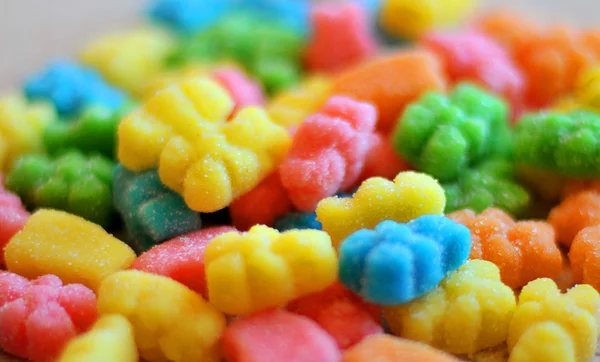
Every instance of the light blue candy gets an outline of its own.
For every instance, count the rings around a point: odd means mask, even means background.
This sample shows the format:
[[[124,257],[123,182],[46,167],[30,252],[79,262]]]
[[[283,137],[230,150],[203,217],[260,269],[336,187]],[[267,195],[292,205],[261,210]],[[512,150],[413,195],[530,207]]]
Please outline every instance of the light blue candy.
[[[471,242],[469,229],[441,215],[424,215],[406,224],[383,220],[374,230],[362,229],[352,234],[341,243],[339,250],[339,278],[344,285],[370,302],[382,305],[395,305],[407,303],[427,293],[437,286],[449,273],[455,271],[466,262],[470,254]]]
[[[148,11],[149,16],[152,20],[165,25],[175,31],[185,34],[189,34],[201,31],[212,25],[222,18],[230,8],[234,0],[157,0],[153,2]]]

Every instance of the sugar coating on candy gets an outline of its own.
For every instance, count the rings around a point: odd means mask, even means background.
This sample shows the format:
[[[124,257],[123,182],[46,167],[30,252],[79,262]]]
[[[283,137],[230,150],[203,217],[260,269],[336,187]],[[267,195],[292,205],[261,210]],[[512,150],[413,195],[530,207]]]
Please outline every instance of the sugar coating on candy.
[[[79,115],[88,106],[96,105],[103,106],[112,110],[120,108],[127,100],[125,94],[109,85],[97,72],[89,68],[81,66],[71,62],[63,61],[50,64],[47,68],[29,78],[24,87],[24,92],[27,98],[32,101],[41,100],[53,104],[60,116],[71,117]]]
[[[300,298],[287,305],[286,309],[296,314],[305,316],[313,320],[335,339],[338,347],[343,350],[351,347],[370,335],[384,333],[381,324],[381,311],[379,307],[366,303],[347,289],[340,283],[336,282],[323,291]]]
[[[339,279],[344,285],[367,301],[382,305],[404,304],[424,295],[437,286],[447,275],[460,267],[467,261],[471,248],[471,242],[469,229],[441,215],[423,215],[405,224],[397,223],[393,221],[383,221],[373,230],[363,229],[352,234],[341,242],[339,249]]]
[[[91,362],[103,362],[107,361],[126,362],[135,362],[139,361],[132,328],[126,317],[116,314],[109,314],[101,317],[88,332],[77,337],[70,341],[63,350],[57,362],[78,362],[82,361]]]
[[[135,253],[124,243],[110,235],[99,226],[74,215],[54,210],[40,209],[31,215],[21,231],[15,235],[5,247],[5,261],[8,270],[28,278],[34,278],[47,274],[53,274],[59,277],[64,283],[81,283],[94,290],[98,288],[102,279],[117,271],[128,267],[135,258]]]
[[[600,224],[587,227],[578,232],[571,245],[569,253],[569,259],[574,279],[576,283],[587,284],[595,288],[597,291],[600,290],[600,259],[596,256],[600,254]]]
[[[206,248],[205,257],[206,276],[210,302],[217,308],[227,314],[242,315],[283,305],[296,298],[322,290],[336,280],[337,272],[337,257],[328,235],[322,231],[312,230],[293,230],[282,233],[262,225],[256,225],[246,233],[230,232],[216,237]]]
[[[198,294],[172,279],[135,270],[127,270],[112,274],[103,281],[98,293],[98,311],[103,314],[121,314],[132,324],[136,344],[141,358],[150,362],[172,361],[177,362],[198,361],[215,362],[220,361],[220,349],[218,344],[226,325],[225,317]]]
[[[570,247],[573,240],[579,231],[587,227],[600,224],[600,193],[593,191],[584,191],[567,197],[558,205],[553,208],[548,217],[548,221],[553,227],[556,232],[557,240],[565,246]]]
[[[498,345],[506,340],[513,313],[516,307],[515,296],[511,288],[501,283],[499,268],[491,262],[480,260],[470,260],[462,267],[443,281],[440,286],[423,297],[408,304],[384,308],[384,315],[393,333],[398,336],[426,343],[432,346],[454,354],[471,354],[484,349]]]
[[[503,283],[514,289],[521,287],[533,280],[545,277],[554,279],[558,277],[562,270],[562,255],[556,243],[554,230],[549,223],[538,221],[515,221],[510,215],[499,209],[489,208],[478,215],[471,210],[461,210],[448,215],[449,218],[466,226],[471,230],[472,247],[470,257],[472,259],[481,259],[491,261],[499,267]]]
[[[291,140],[285,129],[273,123],[262,109],[253,107],[244,108],[226,123],[234,103],[226,90],[213,81],[202,78],[193,78],[169,87],[151,97],[141,108],[131,113],[120,122],[118,134],[119,139],[118,150],[119,159],[126,168],[135,171],[143,171],[157,166],[161,181],[169,188],[181,194],[191,209],[202,212],[213,212],[225,208],[236,198],[251,190],[270,174],[286,153]]]
[[[334,340],[316,323],[310,319],[281,310],[271,310],[240,318],[234,321],[225,331],[223,338],[223,348],[228,362],[277,362],[281,361],[298,362],[338,362],[340,358],[340,353]]]
[[[592,178],[600,175],[600,163],[599,159],[600,153],[600,115],[585,111],[577,111],[567,114],[561,114],[555,112],[532,114],[523,117],[514,129],[514,156],[516,162],[526,165],[555,172],[572,177],[587,177]]]
[[[17,232],[22,229],[22,228],[29,217],[29,214],[21,202],[19,197],[5,190],[2,185],[2,176],[0,173],[0,267],[4,267],[4,247]]]
[[[331,95],[332,80],[328,77],[320,75],[312,75],[295,86],[277,93],[269,102],[267,106],[267,111],[274,122],[280,125],[287,127],[299,126],[308,116],[318,111],[318,110]]]
[[[81,61],[85,64],[95,68],[104,76],[106,80],[134,95],[139,96],[147,78],[159,73],[164,66],[164,60],[174,49],[176,43],[174,38],[168,33],[159,28],[147,27],[127,32],[113,33],[106,35],[89,44],[80,54]]]
[[[208,244],[216,237],[224,233],[237,231],[232,227],[226,226],[208,228],[181,235],[156,246],[142,254],[131,264],[130,269],[132,269],[168,277],[186,286],[190,289],[200,294],[204,297],[208,297],[206,283],[204,257],[205,250]]]
[[[374,107],[367,103],[359,102],[347,97],[334,96],[316,113],[310,116],[301,124],[296,132],[290,149],[279,169],[282,184],[287,189],[289,197],[296,208],[302,211],[313,211],[319,201],[340,191],[344,191],[354,185],[362,170],[367,153],[369,136],[374,130],[377,115]]]
[[[368,140],[368,148],[362,172],[358,179],[359,184],[371,177],[381,177],[389,179],[393,179],[399,172],[410,170],[411,166],[397,154],[388,137],[381,133],[377,133],[371,134]]]
[[[420,51],[406,51],[373,60],[353,68],[341,74],[334,80],[332,93],[347,96],[374,104],[378,110],[379,117],[377,129],[385,133],[393,129],[400,114],[406,105],[416,100],[426,92],[445,89],[446,81],[439,63],[433,55]]]
[[[229,8],[231,0],[153,0],[148,10],[148,14],[151,19],[156,22],[184,34],[191,34],[205,29],[220,19],[226,12]]]
[[[425,344],[395,337],[388,335],[373,335],[366,338],[356,345],[344,352],[341,362],[365,362],[369,361],[386,362],[396,362],[400,361],[405,362],[459,362],[460,360],[450,355],[435,349]]]
[[[58,154],[66,149],[76,149],[85,154],[93,154],[97,153],[112,159],[116,157],[117,133],[118,124],[123,116],[130,110],[131,106],[129,105],[117,110],[110,110],[100,106],[92,107],[87,108],[74,122],[56,122],[51,124],[46,127],[43,137],[44,145],[47,152],[51,154]]]
[[[490,207],[497,207],[506,211],[515,216],[522,216],[528,211],[532,198],[528,190],[517,182],[515,168],[512,162],[501,159],[491,159],[461,173],[456,181],[442,184],[446,197],[446,213],[468,208],[480,213]]]
[[[374,228],[381,222],[385,220],[392,220],[398,222],[407,222],[422,215],[443,213],[446,202],[443,189],[435,179],[425,174],[409,171],[398,173],[393,182],[386,179],[376,177],[365,180],[351,198],[330,197],[323,200],[319,203],[316,210],[317,220],[323,224],[323,228],[331,237],[333,242],[336,247],[342,240],[355,231],[365,228],[370,229]]]
[[[13,355],[35,362],[53,361],[58,357],[63,347],[79,333],[83,332],[90,328],[97,318],[96,297],[93,291],[80,284],[63,285],[62,281],[54,275],[47,275],[41,276],[34,281],[30,281],[18,275],[0,270],[0,348]]]
[[[26,154],[35,153],[41,153],[43,150],[43,137],[44,129],[56,121],[57,117],[56,112],[51,105],[43,102],[30,103],[21,95],[14,94],[0,98],[0,172],[4,172],[8,171],[19,157]]]
[[[206,31],[197,34],[184,40],[177,51],[170,58],[170,63],[174,65],[191,64],[199,62],[211,62],[227,60],[234,60],[244,67],[247,71],[261,82],[268,93],[273,94],[298,82],[300,77],[301,69],[301,54],[305,41],[303,36],[276,17],[269,17],[267,12],[255,11],[248,12],[236,12],[228,15]],[[274,6],[283,5],[289,2],[273,1]]]
[[[442,182],[448,182],[457,179],[469,166],[497,155],[507,155],[510,151],[510,134],[507,121],[507,106],[502,100],[476,86],[465,83],[458,86],[448,95],[432,92],[427,94],[408,107],[398,122],[392,141],[397,151],[418,169],[431,175]]]
[[[202,223],[198,213],[188,208],[182,197],[163,185],[156,170],[150,170],[139,173],[131,172],[120,165],[115,168],[113,183],[113,201],[125,224],[129,238],[129,243],[136,251],[145,251],[158,244],[176,236],[200,229]]]
[[[477,31],[470,31],[456,33],[435,33],[427,34],[422,41],[423,45],[435,53],[441,61],[450,80],[454,82],[463,81],[474,82],[495,93],[503,96],[510,102],[513,107],[521,108],[525,84],[523,76],[504,48],[503,48],[491,38]]]
[[[113,208],[111,186],[113,175],[114,163],[110,160],[103,156],[95,154],[87,156],[75,150],[70,150],[55,158],[42,155],[30,155],[20,158],[7,176],[5,184],[7,188],[20,196],[26,205],[32,208],[37,207],[63,210],[105,227],[111,224],[113,213]]]
[[[322,224],[317,220],[317,216],[315,212],[300,212],[294,211],[283,215],[275,220],[273,227],[281,232],[294,229],[307,229],[322,230]]]
[[[215,69],[212,74],[212,77],[228,91],[236,106],[234,112],[242,108],[249,106],[262,106],[265,102],[265,97],[263,93],[261,85],[254,80],[245,75],[242,71],[233,67],[221,67]]]
[[[279,217],[284,215],[293,210],[293,206],[288,194],[281,181],[279,171],[276,171],[266,178],[252,190],[244,195],[233,201],[229,208],[232,224],[239,230],[245,231],[258,224],[272,226]]]
[[[523,288],[519,297],[519,301],[510,325],[507,342],[510,353],[509,362],[555,362],[564,361],[583,362],[588,361],[593,357],[598,335],[598,328],[595,317],[600,300],[598,293],[590,285],[578,285],[562,294],[553,281],[549,279],[543,278],[531,282]]]
[[[374,55],[376,48],[376,42],[370,30],[366,9],[358,4],[350,3],[341,3],[339,4],[318,4],[313,7],[311,13],[312,29],[311,38],[305,49],[305,64],[309,70],[319,72],[338,71],[358,63]]]
[[[470,0],[426,0],[417,2],[410,0],[384,0],[380,15],[380,21],[382,26],[387,32],[396,37],[403,38],[414,38],[419,36],[431,29],[436,27],[449,25],[456,22],[465,17],[474,9],[476,1]]]

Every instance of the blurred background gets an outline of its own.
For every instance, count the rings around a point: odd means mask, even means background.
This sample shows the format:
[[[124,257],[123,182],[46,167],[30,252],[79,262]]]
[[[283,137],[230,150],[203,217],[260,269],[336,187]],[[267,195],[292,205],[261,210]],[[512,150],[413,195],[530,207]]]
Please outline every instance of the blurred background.
[[[73,55],[92,39],[111,31],[127,28],[138,20],[139,14],[149,0],[0,0],[0,92],[13,88],[19,84],[25,77],[42,68],[48,60]],[[546,22],[563,22],[581,26],[592,26],[598,23],[598,15],[600,11],[600,0],[480,0],[480,11],[496,8],[510,8]]]

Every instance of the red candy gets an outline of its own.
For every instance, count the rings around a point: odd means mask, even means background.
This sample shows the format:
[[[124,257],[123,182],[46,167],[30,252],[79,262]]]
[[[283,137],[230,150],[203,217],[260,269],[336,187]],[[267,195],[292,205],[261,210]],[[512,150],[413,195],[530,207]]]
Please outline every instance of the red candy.
[[[206,246],[217,236],[224,233],[237,230],[228,226],[223,226],[204,229],[186,234],[175,238],[156,246],[139,256],[133,263],[130,268],[171,278],[175,280],[207,298],[207,294],[204,261],[204,254]]]
[[[2,186],[2,178],[0,174],[0,267],[4,266],[4,247],[15,234],[21,229],[29,217],[29,213],[26,211],[19,198],[15,195],[6,191]]]
[[[96,297],[93,291],[81,284],[72,284],[64,286],[59,278],[53,275],[45,275],[31,282],[24,278],[15,274],[7,272],[0,272],[0,347],[8,353],[36,362],[41,361],[52,361],[56,359],[65,345],[76,335],[89,329],[97,319]]]
[[[312,12],[313,35],[311,40],[307,46],[305,54],[305,61],[308,68],[313,71],[336,71],[355,64],[373,55],[376,50],[376,43],[369,29],[368,18],[364,8],[354,3],[343,3],[339,4],[323,4],[315,6]]]
[[[518,111],[523,107],[522,102],[525,86],[525,82],[522,74],[512,60],[506,50],[499,45],[494,39],[474,31],[455,34],[449,34],[435,33],[427,35],[423,40],[424,46],[431,50],[437,55],[444,67],[450,82],[470,81],[478,84],[494,92],[503,95]]]
[[[289,304],[287,310],[308,317],[316,322],[335,339],[340,349],[346,349],[354,345],[370,335],[384,333],[381,324],[381,311],[379,307],[367,304],[347,289],[341,283],[337,282],[325,290],[299,299]]]
[[[287,157],[280,167],[281,180],[294,206],[301,211],[313,211],[320,200],[351,187],[355,184],[363,169],[369,145],[369,139],[373,132],[377,117],[375,107],[368,103],[359,102],[344,96],[331,97],[319,112],[310,116],[299,126]]]
[[[215,70],[212,74],[212,77],[222,86],[227,90],[234,101],[235,105],[233,112],[242,108],[249,106],[263,105],[265,102],[265,96],[259,83],[254,80],[249,78],[239,70],[235,68],[224,67]]]
[[[228,362],[338,362],[340,358],[340,353],[334,340],[316,323],[305,317],[281,310],[271,310],[244,317],[233,322],[226,330],[223,337],[224,352]]]
[[[240,231],[246,231],[251,227],[257,224],[272,226],[276,219],[294,210],[292,204],[287,195],[287,191],[283,186],[280,179],[280,173],[276,171],[260,183],[256,188],[234,201],[230,206],[229,210],[233,225]]]
[[[407,162],[400,158],[392,146],[390,142],[389,138],[380,133],[373,133],[368,140],[368,149],[363,170],[357,181],[356,186],[357,186],[365,180],[372,177],[382,177],[388,179],[394,179],[399,172],[410,170],[411,166]]]

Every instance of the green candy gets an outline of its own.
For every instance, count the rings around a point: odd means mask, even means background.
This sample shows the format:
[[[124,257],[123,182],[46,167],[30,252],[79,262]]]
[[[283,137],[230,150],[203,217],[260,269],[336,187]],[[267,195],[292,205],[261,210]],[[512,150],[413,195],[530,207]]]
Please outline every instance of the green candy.
[[[516,163],[554,172],[571,177],[595,178],[600,176],[600,115],[592,112],[584,111],[578,111],[567,114],[553,113],[540,113],[524,115],[514,129],[514,155]]]
[[[79,119],[73,122],[57,122],[47,127],[44,136],[44,143],[48,152],[53,155],[57,154],[67,149],[76,149],[86,154],[98,153],[110,158],[114,158],[116,153],[116,148],[117,128],[121,118],[132,108],[131,104],[116,111],[112,111],[106,108],[98,106],[92,107],[86,110]]]
[[[170,65],[175,66],[202,61],[213,62],[223,60],[233,60],[244,66],[248,72],[261,81],[268,92],[273,93],[297,83],[301,75],[301,56],[305,41],[303,37],[293,30],[282,24],[275,19],[267,18],[256,13],[246,12],[231,14],[209,29],[183,41],[181,46],[169,59]]]
[[[448,95],[432,92],[425,95],[418,101],[409,106],[401,117],[393,134],[392,141],[396,151],[420,170],[432,175],[442,182],[452,182],[471,166],[493,157],[509,157],[512,148],[510,132],[507,119],[508,109],[504,101],[471,84],[460,84]]]
[[[489,160],[472,169],[463,172],[455,182],[442,184],[446,194],[446,213],[448,213],[467,208],[471,209],[479,213],[490,207],[497,207],[503,209],[516,217],[521,216],[528,212],[530,201],[530,193],[515,180],[515,170],[513,164],[505,160]]]
[[[70,151],[54,159],[41,155],[33,155],[25,156],[18,160],[5,181],[6,187],[20,196],[26,205],[30,208],[51,208],[66,211],[84,218],[105,227],[109,226],[113,216],[112,192],[111,187],[113,173],[115,165],[112,161],[100,155],[94,155],[86,156],[77,151]]]

